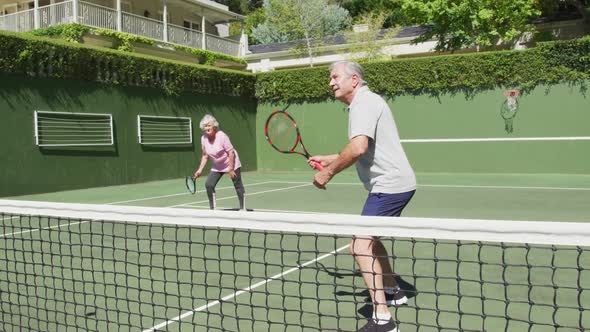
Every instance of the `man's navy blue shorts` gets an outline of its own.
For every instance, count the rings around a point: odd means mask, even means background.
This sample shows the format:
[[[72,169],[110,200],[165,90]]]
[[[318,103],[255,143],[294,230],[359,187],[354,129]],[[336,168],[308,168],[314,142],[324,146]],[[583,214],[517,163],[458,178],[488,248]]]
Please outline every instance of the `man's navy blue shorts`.
[[[415,190],[413,190],[408,192],[392,194],[378,193],[369,193],[368,197],[366,201],[361,215],[366,216],[390,216],[399,217],[406,206],[414,195]]]

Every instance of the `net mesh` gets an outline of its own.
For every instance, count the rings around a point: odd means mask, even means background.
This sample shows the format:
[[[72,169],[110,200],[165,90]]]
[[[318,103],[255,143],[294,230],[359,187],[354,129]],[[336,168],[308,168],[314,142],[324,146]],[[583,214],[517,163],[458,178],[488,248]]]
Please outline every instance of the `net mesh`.
[[[292,120],[284,113],[278,112],[269,118],[267,125],[267,136],[268,138],[276,148],[282,151],[289,151],[295,148],[297,143],[297,130]]]
[[[6,201],[0,200],[0,331],[196,331],[354,331],[365,323],[372,312],[366,287],[349,251],[351,233],[379,235],[393,262],[400,284],[409,298],[408,305],[390,309],[401,331],[582,331],[590,328],[590,250],[590,230],[588,224],[399,218],[392,222],[390,218],[329,215],[215,211]]]

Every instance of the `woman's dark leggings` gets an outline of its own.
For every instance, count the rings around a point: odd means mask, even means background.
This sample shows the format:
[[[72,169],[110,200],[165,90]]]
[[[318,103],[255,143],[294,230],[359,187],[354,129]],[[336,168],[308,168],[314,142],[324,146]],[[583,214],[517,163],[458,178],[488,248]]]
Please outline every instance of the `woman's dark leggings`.
[[[209,201],[210,209],[215,209],[215,197],[214,199],[215,192],[215,188],[217,184],[220,179],[225,173],[221,172],[211,172],[208,176],[207,180],[205,185]],[[232,181],[234,185],[239,201],[240,209],[245,209],[245,199],[244,201],[245,190],[241,178],[241,168],[235,169],[236,177]]]

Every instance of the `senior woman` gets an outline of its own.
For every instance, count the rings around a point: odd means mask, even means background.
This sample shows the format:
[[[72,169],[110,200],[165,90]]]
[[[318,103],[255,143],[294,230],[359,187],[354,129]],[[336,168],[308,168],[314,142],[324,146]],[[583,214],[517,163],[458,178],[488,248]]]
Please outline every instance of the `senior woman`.
[[[199,167],[194,174],[195,179],[200,177],[209,159],[212,159],[212,167],[205,185],[209,202],[210,209],[216,209],[215,194],[215,187],[222,176],[226,173],[228,173],[233,182],[238,197],[240,209],[245,209],[245,198],[244,200],[245,190],[241,178],[241,164],[237,152],[234,148],[228,136],[223,131],[219,130],[219,123],[212,115],[206,114],[200,122],[200,127],[203,132],[201,139],[201,143],[202,155]]]

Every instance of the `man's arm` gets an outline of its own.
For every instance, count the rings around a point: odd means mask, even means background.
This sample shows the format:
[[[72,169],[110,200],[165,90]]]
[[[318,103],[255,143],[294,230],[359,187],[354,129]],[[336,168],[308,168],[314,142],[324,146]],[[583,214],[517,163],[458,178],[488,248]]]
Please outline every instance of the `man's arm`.
[[[363,135],[359,135],[352,138],[340,153],[337,158],[321,171],[315,174],[313,184],[320,189],[325,189],[326,184],[331,180],[331,178],[343,170],[354,164],[363,154],[367,152],[369,143],[369,138]]]
[[[317,163],[321,164],[324,168],[329,165],[333,162],[338,158],[338,154],[333,154],[331,155],[317,155],[312,157],[308,159],[308,163],[312,168],[316,162]]]

